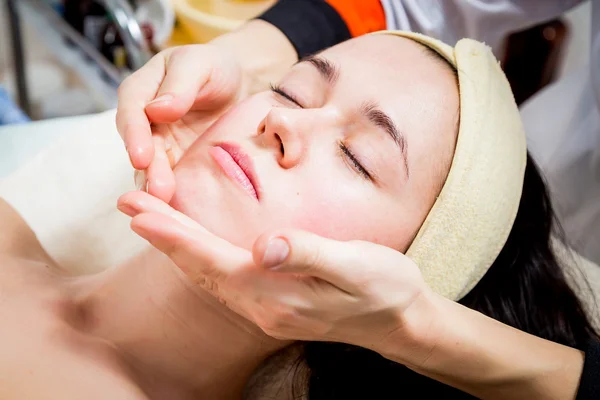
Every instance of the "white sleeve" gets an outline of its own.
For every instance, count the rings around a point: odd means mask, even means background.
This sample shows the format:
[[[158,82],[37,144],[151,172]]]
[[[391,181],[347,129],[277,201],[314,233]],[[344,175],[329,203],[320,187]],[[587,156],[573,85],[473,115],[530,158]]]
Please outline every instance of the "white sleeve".
[[[517,31],[554,18],[583,1],[578,0],[446,0],[381,0],[386,14],[386,24],[388,29],[410,30],[434,37],[453,45],[459,39],[468,37],[487,43],[495,51],[500,50],[503,38],[512,32]]]

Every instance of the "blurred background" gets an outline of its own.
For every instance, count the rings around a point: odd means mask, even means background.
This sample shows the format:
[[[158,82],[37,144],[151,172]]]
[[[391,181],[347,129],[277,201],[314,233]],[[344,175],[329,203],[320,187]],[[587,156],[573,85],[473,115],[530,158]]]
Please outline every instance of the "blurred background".
[[[126,76],[142,65],[155,53],[169,46],[192,43],[204,43],[241,25],[244,21],[261,13],[277,0],[0,0],[0,124],[94,113],[116,107],[117,86]],[[498,55],[513,87],[517,102],[521,103],[545,85],[586,63],[590,44],[590,3],[584,3],[561,18],[506,37],[503,54]]]
[[[237,28],[246,20],[259,14],[273,4],[275,0],[224,0],[220,1],[200,0],[0,0],[0,121],[19,122],[92,113],[114,108],[116,104],[116,91],[119,84],[125,77],[145,63],[153,54],[169,46],[192,43],[204,43],[219,35]]]

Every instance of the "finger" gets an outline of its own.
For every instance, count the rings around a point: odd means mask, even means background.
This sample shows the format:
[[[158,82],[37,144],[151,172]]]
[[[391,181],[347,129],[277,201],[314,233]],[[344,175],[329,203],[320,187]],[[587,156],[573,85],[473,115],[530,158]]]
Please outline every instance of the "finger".
[[[228,286],[225,282],[232,275],[241,276],[245,267],[249,265],[251,258],[247,251],[233,251],[219,245],[214,246],[210,244],[203,245],[203,238],[199,235],[200,231],[188,228],[174,219],[162,214],[144,213],[134,218],[131,225],[132,229],[156,248],[166,254],[189,279],[195,285],[205,290],[218,299],[221,303],[248,320],[254,321],[250,309],[256,305],[246,301],[246,296]],[[208,237],[209,244],[213,238]],[[249,290],[254,289],[251,285]]]
[[[274,234],[265,234],[258,238],[253,247],[253,258],[256,264],[282,272],[298,273],[319,278],[347,292],[352,292],[356,287],[357,280],[356,273],[359,263],[371,261],[357,249],[357,242],[341,242],[328,239],[303,231],[291,230]]]
[[[145,213],[137,216],[132,220],[132,229],[169,257],[195,284],[206,289],[232,310],[254,322],[268,333],[287,338],[314,338],[314,331],[323,332],[321,325],[329,326],[326,320],[323,324],[315,315],[321,315],[314,310],[330,309],[340,292],[331,293],[333,299],[325,299],[322,291],[315,292],[314,285],[308,285],[306,279],[296,279],[292,276],[259,269],[253,264],[250,253],[231,244],[209,233],[192,229],[163,214]]]
[[[175,177],[168,157],[166,151],[163,137],[159,135],[154,135],[153,140],[155,147],[154,158],[147,170],[147,184],[146,191],[150,194],[162,200],[167,203],[170,201],[174,194],[176,186]]]
[[[298,279],[290,275],[279,274],[257,268],[252,262],[251,255],[247,250],[239,248],[199,227],[197,223],[182,219],[177,219],[162,213],[146,212],[136,216],[132,221],[132,229],[158,249],[166,254],[195,282],[203,281],[208,278],[220,284],[227,278],[227,300],[238,306],[244,304],[244,310],[250,310],[258,305],[274,312],[282,309],[291,310],[298,310],[297,315],[310,314],[313,309],[327,307],[339,297],[326,282],[311,282],[307,279]],[[324,288],[316,288],[316,286],[328,286]]]
[[[191,109],[198,94],[209,80],[213,66],[211,60],[207,59],[209,55],[208,51],[201,52],[199,46],[183,46],[172,52],[166,61],[166,74],[155,99],[146,106],[146,113],[154,123],[169,123],[177,121]]]
[[[165,53],[160,52],[141,68],[122,82],[118,91],[118,102],[116,120],[117,129],[124,141],[133,166],[137,169],[146,169],[154,157],[154,149],[151,136],[150,122],[145,112],[146,104],[154,99],[165,74]]]
[[[223,282],[227,277],[248,266],[252,262],[250,253],[202,229],[193,229],[164,214],[154,213],[142,213],[132,219],[131,226],[134,231],[166,255],[191,279],[202,286],[208,279],[218,284]]]
[[[306,277],[299,279],[290,274],[264,272],[257,272],[257,277],[252,279],[252,286],[258,295],[257,299],[250,299],[251,302],[256,303],[259,307],[254,308],[253,318],[260,327],[268,334],[279,338],[294,339],[299,340],[313,338],[317,340],[328,340],[333,338],[327,336],[332,326],[332,321],[354,315],[357,311],[355,299],[349,299],[346,293],[322,280]],[[352,309],[351,313],[347,312],[348,308]]]
[[[191,229],[202,230],[206,229],[195,221],[184,214],[174,209],[169,205],[161,200],[147,193],[140,191],[125,193],[118,200],[117,205],[118,209],[131,217],[144,213],[159,213],[167,216],[186,226]]]

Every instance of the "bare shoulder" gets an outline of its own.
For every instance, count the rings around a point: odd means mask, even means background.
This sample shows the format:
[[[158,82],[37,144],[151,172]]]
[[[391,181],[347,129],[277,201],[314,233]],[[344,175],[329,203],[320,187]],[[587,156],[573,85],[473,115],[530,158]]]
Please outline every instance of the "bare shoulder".
[[[64,286],[60,284],[61,277],[43,263],[38,261],[6,256],[0,256],[0,400],[9,399],[117,399],[148,400],[134,383],[112,347],[102,341],[84,334],[76,328],[70,318],[69,296],[65,295]]]
[[[2,223],[0,226],[0,254],[16,256],[24,258],[42,260],[52,263],[51,259],[41,246],[35,234],[19,214],[4,200],[0,197],[0,220]]]
[[[112,347],[103,342],[85,335],[73,327],[69,317],[69,299],[64,286],[64,273],[43,250],[34,233],[16,211],[7,203],[0,198],[0,290],[0,400],[9,399],[112,399],[147,400],[146,396],[133,382],[125,366],[121,364]]]
[[[4,338],[0,344],[0,400],[9,399],[33,400],[38,399],[103,399],[149,400],[141,390],[127,375],[122,369],[114,365],[109,357],[85,343],[61,343],[71,339],[63,336],[63,332],[55,332],[56,328],[42,323],[39,327],[42,334],[31,335],[26,332],[20,332],[20,337]],[[78,353],[75,347],[81,346]]]

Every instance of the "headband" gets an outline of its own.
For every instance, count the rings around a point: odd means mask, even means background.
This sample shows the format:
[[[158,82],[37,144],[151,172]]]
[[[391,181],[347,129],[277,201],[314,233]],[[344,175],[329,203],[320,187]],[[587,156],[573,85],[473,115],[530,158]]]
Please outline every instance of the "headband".
[[[420,34],[400,31],[383,31],[376,33],[399,36],[416,41],[434,50],[447,60],[457,70],[460,96],[460,123],[454,155],[447,178],[438,197],[406,254],[419,266],[425,280],[434,291],[452,300],[458,300],[468,293],[479,281],[491,266],[504,246],[511,230],[518,210],[522,191],[527,154],[525,136],[520,117],[509,83],[489,47],[474,40],[462,39],[453,47],[432,38]]]

